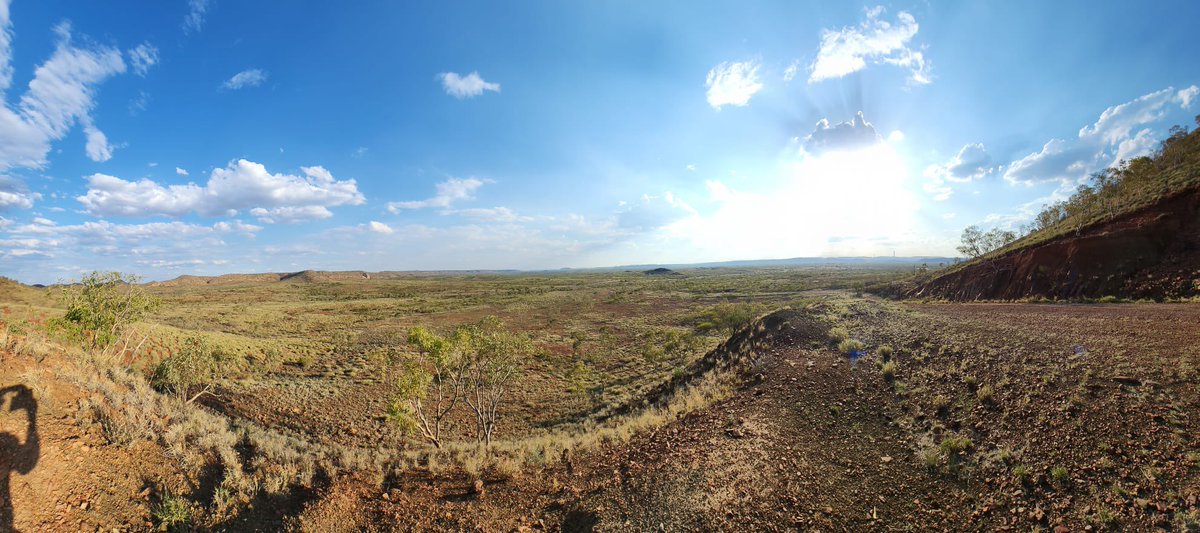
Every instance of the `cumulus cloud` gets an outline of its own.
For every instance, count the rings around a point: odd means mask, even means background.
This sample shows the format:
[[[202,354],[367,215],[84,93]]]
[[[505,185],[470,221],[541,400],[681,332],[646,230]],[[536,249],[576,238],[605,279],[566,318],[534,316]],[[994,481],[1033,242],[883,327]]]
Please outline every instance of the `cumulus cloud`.
[[[212,171],[206,184],[163,185],[147,179],[128,181],[112,176],[98,173],[88,177],[88,192],[77,198],[89,214],[100,216],[138,216],[161,215],[177,217],[192,212],[207,216],[227,215],[238,210],[259,208],[266,211],[255,216],[289,221],[304,216],[323,218],[321,210],[331,206],[358,205],[366,202],[354,179],[336,180],[329,171],[319,166],[301,168],[303,176],[268,172],[264,165],[242,159]],[[270,211],[278,208],[293,208],[292,210]]]
[[[1038,151],[1027,155],[1010,164],[1005,173],[1005,179],[1012,183],[1030,184],[1057,181],[1066,182],[1079,180],[1106,165],[1148,154],[1156,142],[1151,131],[1143,127],[1165,119],[1174,106],[1187,110],[1200,88],[1191,86],[1180,91],[1170,87],[1141,96],[1131,101],[1107,108],[1094,123],[1081,128],[1074,139],[1051,139]]]
[[[864,69],[869,64],[888,64],[908,69],[912,83],[930,84],[929,65],[920,49],[911,46],[910,41],[918,34],[919,27],[914,17],[905,11],[898,12],[895,24],[881,18],[885,11],[882,6],[866,9],[866,19],[856,27],[845,27],[839,30],[824,29],[821,33],[821,42],[817,57],[810,67],[809,83],[814,83],[828,79],[839,78]]]
[[[184,176],[188,176],[189,174],[190,173],[186,170],[180,167],[175,167],[175,172],[177,175]]]
[[[127,71],[121,52],[115,48],[102,46],[76,47],[72,42],[70,24],[63,23],[55,28],[57,41],[51,57],[37,67],[26,91],[15,108],[5,104],[0,106],[0,170],[15,167],[39,168],[45,165],[51,143],[63,138],[75,124],[81,122],[91,128],[87,133],[87,153],[94,161],[111,157],[111,150],[99,129],[92,124],[90,114],[94,106],[95,86],[111,76]],[[3,2],[0,25],[0,89],[7,89],[12,79],[11,25],[8,17],[7,2]]]
[[[980,178],[993,171],[994,167],[990,166],[992,161],[991,157],[982,143],[965,144],[953,159],[941,165],[933,165],[926,170],[926,174],[938,175],[948,181],[961,183]]]
[[[444,89],[447,93],[459,99],[472,98],[482,95],[485,91],[500,92],[500,84],[488,82],[481,78],[476,70],[465,76],[452,72],[439,73],[437,77],[441,82]]]
[[[48,220],[37,220],[29,224],[0,224],[0,256],[18,261],[6,264],[15,272],[46,281],[53,281],[53,271],[75,274],[93,269],[115,258],[120,262],[110,265],[114,268],[127,268],[130,263],[147,265],[155,261],[185,261],[199,249],[210,255],[214,249],[225,246],[224,237],[237,233],[249,237],[262,228],[238,221],[220,222],[211,226],[185,223],[179,221],[136,224],[117,224],[106,221],[90,221],[79,224],[60,225]]]
[[[256,87],[268,80],[268,75],[265,71],[255,68],[253,69],[247,69],[237,73],[222,84],[222,88],[228,90],[237,90],[248,87]]]
[[[854,150],[867,147],[881,142],[881,138],[871,123],[866,121],[863,114],[860,110],[851,121],[831,125],[827,119],[823,118],[816,124],[814,131],[804,138],[802,144],[804,151],[810,154],[819,154],[830,151]]]
[[[159,59],[159,53],[156,47],[148,43],[143,43],[128,51],[128,55],[133,72],[139,76],[143,76],[148,72],[149,68],[158,63]]]
[[[425,200],[413,201],[389,202],[385,207],[390,213],[397,214],[404,210],[430,208],[449,208],[454,202],[473,199],[475,191],[483,185],[485,181],[472,177],[467,178],[451,178],[436,185],[436,195]]]
[[[6,176],[0,176],[0,211],[4,211],[15,208],[20,209],[28,209],[32,207],[35,201],[41,199],[41,194],[34,192],[30,192],[22,181]]]
[[[184,21],[183,26],[186,33],[195,32],[199,32],[202,28],[205,16],[209,6],[210,0],[189,0],[189,9]]]
[[[926,168],[924,174],[928,180],[923,186],[924,190],[933,195],[933,200],[942,201],[949,199],[953,194],[953,190],[947,183],[964,183],[979,179],[995,171],[997,167],[991,166],[992,159],[982,142],[964,145],[955,157],[945,163],[932,165]]]
[[[758,78],[759,64],[755,61],[745,61],[743,62],[723,62],[709,71],[706,80],[707,93],[706,98],[709,105],[718,110],[725,105],[746,106],[753,95],[764,87]]]

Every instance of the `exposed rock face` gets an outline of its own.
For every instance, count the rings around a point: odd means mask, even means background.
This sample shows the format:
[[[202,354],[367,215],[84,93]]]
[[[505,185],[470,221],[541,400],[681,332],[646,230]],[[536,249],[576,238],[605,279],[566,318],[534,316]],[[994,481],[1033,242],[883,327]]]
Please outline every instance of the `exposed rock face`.
[[[969,300],[991,299],[1010,300],[1034,297],[1061,298],[1096,298],[1106,296],[1158,299],[1200,296],[1200,188],[1193,188],[1166,198],[1153,205],[1083,229],[1078,235],[1073,233],[1050,241],[1011,251],[1002,256],[938,276],[908,292],[905,296]]]

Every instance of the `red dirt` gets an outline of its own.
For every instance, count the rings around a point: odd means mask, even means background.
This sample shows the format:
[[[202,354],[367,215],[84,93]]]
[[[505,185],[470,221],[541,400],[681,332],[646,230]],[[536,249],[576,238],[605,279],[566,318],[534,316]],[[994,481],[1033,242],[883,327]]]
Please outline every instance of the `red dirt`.
[[[1104,296],[1161,299],[1200,296],[1200,188],[1193,188],[1171,196],[1155,204],[1109,221],[1084,228],[1078,235],[1070,235],[1011,251],[999,257],[967,266],[936,277],[909,292],[906,296],[917,298],[936,298],[962,301],[981,300],[1014,300],[1035,297],[1058,299],[1098,298]]]

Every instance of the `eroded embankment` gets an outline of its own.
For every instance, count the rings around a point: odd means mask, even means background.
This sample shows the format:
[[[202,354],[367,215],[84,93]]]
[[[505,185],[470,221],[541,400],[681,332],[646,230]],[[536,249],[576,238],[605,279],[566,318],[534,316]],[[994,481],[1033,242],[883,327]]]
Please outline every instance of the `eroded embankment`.
[[[1193,188],[1166,198],[1153,205],[1050,241],[1015,250],[996,258],[967,266],[937,277],[909,291],[905,296],[916,298],[938,298],[962,301],[987,299],[996,300],[1014,300],[1039,297],[1059,299],[1097,298],[1105,296],[1162,299],[1200,296],[1200,188]]]
[[[826,338],[829,326],[815,318],[811,314],[791,309],[781,309],[763,316],[737,331],[722,343],[669,380],[653,388],[644,396],[635,401],[619,405],[597,417],[601,421],[650,407],[663,405],[678,392],[715,371],[732,371],[742,375],[753,375],[761,365],[761,358],[767,353],[764,349],[784,340],[793,344],[800,341]]]

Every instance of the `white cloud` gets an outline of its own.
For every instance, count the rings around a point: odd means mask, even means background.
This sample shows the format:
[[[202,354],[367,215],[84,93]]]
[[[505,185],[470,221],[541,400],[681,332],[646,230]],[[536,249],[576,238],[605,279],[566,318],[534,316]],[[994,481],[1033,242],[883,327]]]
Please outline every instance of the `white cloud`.
[[[139,76],[144,76],[152,66],[158,63],[159,59],[159,53],[156,47],[148,43],[143,43],[128,51],[128,55],[133,72]]]
[[[90,114],[94,106],[95,86],[112,75],[125,72],[126,66],[119,51],[113,47],[95,46],[80,49],[72,44],[70,24],[63,23],[54,28],[57,41],[52,55],[35,70],[33,77],[15,109],[7,105],[0,105],[0,170],[15,167],[39,168],[45,165],[51,143],[63,138],[76,123],[91,124]],[[0,18],[0,70],[0,82],[5,89],[11,82],[12,71],[11,28],[6,8]],[[101,136],[88,132],[88,156],[102,157],[112,154],[106,143],[96,143]]]
[[[919,26],[912,15],[904,11],[898,12],[896,24],[880,19],[885,10],[880,6],[866,10],[866,19],[856,27],[845,27],[839,30],[823,29],[821,35],[821,44],[815,61],[810,67],[809,83],[814,83],[828,79],[839,78],[863,69],[869,64],[891,64],[909,70],[911,82],[922,84],[931,83],[928,63],[925,59],[923,52],[910,46],[910,42],[918,32]]]
[[[351,155],[355,158],[360,158],[364,156],[370,150],[364,146],[359,146]]]
[[[633,230],[650,230],[658,228],[692,215],[696,214],[695,210],[670,192],[666,192],[660,196],[643,195],[640,201],[627,205],[617,214],[617,227]]]
[[[725,105],[746,106],[753,95],[762,89],[763,85],[759,82],[758,75],[759,64],[755,61],[751,60],[742,62],[723,62],[709,71],[706,80],[707,93],[706,98],[709,105],[718,110]]]
[[[381,234],[390,234],[394,233],[394,230],[386,224],[376,221],[370,221],[368,225],[370,231]]]
[[[1178,91],[1171,87],[1144,95],[1130,101],[1107,108],[1094,123],[1080,129],[1075,139],[1051,139],[1039,150],[1013,162],[1005,172],[1005,179],[1012,183],[1030,184],[1054,181],[1067,182],[1077,181],[1109,164],[1146,155],[1152,150],[1155,142],[1152,132],[1143,127],[1164,120],[1174,105],[1186,110],[1200,88],[1192,86]]]
[[[270,224],[280,223],[291,224],[329,218],[334,215],[326,207],[318,205],[311,205],[307,206],[289,206],[266,209],[261,207],[252,209],[249,213],[263,223]]]
[[[242,159],[212,171],[204,187],[194,183],[164,186],[147,179],[134,182],[103,174],[88,176],[89,189],[86,194],[77,198],[89,213],[95,215],[147,216],[154,215],[179,216],[192,212],[208,216],[222,215],[241,209],[309,208],[308,210],[281,211],[275,216],[269,210],[265,217],[285,219],[318,213],[315,207],[358,205],[366,202],[353,179],[337,181],[324,167],[300,167],[304,176],[268,173],[264,165]]]
[[[989,174],[996,171],[998,167],[991,166],[992,158],[982,143],[965,144],[958,152],[955,157],[945,163],[932,165],[926,168],[924,174],[928,181],[923,184],[923,189],[933,195],[934,201],[946,201],[953,195],[953,189],[947,183],[965,183],[980,179]]]
[[[268,74],[264,71],[257,68],[240,71],[222,84],[222,88],[228,90],[238,90],[247,87],[256,87],[265,82],[268,78]]]
[[[114,149],[108,142],[106,135],[92,124],[89,119],[84,122],[84,131],[86,138],[85,152],[92,161],[99,162],[107,161],[112,158],[112,154]]]
[[[500,92],[500,84],[488,82],[481,78],[476,70],[465,76],[452,72],[439,73],[437,77],[441,82],[446,93],[460,99],[471,98],[482,95],[485,91]]]
[[[193,31],[198,32],[202,29],[205,15],[208,9],[210,0],[189,0],[189,11],[185,17],[183,26],[186,34]]]
[[[827,119],[823,118],[817,122],[813,132],[803,139],[802,147],[804,151],[810,154],[819,154],[830,151],[855,150],[879,143],[881,138],[871,123],[866,121],[863,114],[860,110],[851,121],[831,125]]]
[[[995,167],[990,166],[992,159],[982,142],[964,145],[953,159],[943,164],[930,166],[926,170],[926,176],[937,176],[947,181],[962,183],[978,179],[994,171]]]
[[[521,222],[533,220],[532,217],[524,216],[507,207],[493,207],[491,208],[473,208],[443,211],[443,214],[451,215],[450,214],[463,216],[476,219],[494,222]]]
[[[175,167],[175,172],[177,175],[184,176],[188,176],[189,174],[190,173],[186,170],[180,167]]]
[[[800,65],[799,60],[793,60],[789,65],[783,72],[783,79],[785,82],[789,82],[798,74]]]
[[[1184,108],[1189,108],[1197,95],[1200,95],[1200,87],[1193,85],[1179,91],[1176,97]]]
[[[414,201],[388,202],[386,209],[395,215],[405,209],[418,209],[434,207],[441,208],[449,208],[454,202],[473,199],[475,191],[481,187],[485,182],[477,178],[471,177],[465,179],[459,178],[451,178],[436,185],[436,196],[424,200]]]
[[[31,209],[35,201],[41,199],[41,194],[34,192],[30,192],[22,181],[6,176],[0,176],[0,211],[5,211],[11,209]]]

